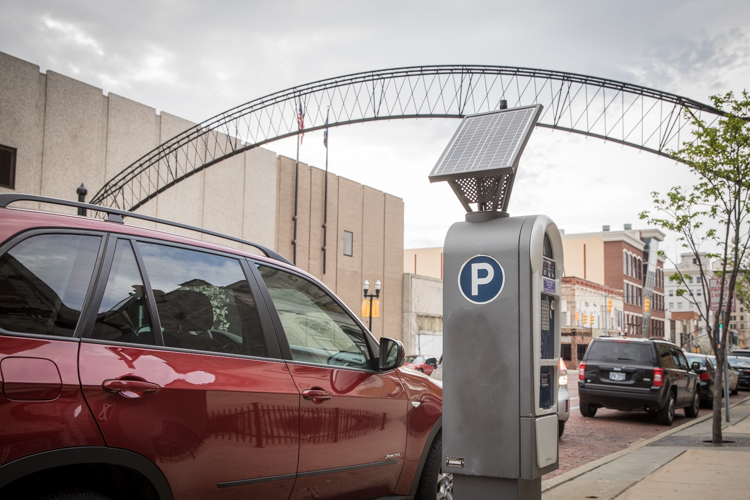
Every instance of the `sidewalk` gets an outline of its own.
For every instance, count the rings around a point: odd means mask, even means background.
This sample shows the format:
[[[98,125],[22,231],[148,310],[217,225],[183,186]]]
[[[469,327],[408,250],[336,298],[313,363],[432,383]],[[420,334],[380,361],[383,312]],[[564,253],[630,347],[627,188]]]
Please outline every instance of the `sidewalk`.
[[[724,440],[734,443],[714,447],[711,443],[711,414],[701,417],[616,453],[543,482],[543,500],[579,500],[585,498],[604,500],[676,499],[697,498],[703,500],[750,497],[750,474],[747,468],[750,457],[750,397],[731,406],[730,414],[732,422],[722,422]]]

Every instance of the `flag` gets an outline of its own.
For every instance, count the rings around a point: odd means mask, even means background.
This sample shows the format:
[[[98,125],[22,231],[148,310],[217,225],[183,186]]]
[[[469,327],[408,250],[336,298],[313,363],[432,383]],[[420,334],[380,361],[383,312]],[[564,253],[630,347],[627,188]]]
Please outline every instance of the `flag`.
[[[328,132],[328,119],[329,111],[328,109],[327,113],[325,125],[326,127],[324,133],[324,137],[323,142],[325,147],[327,148]]]
[[[300,142],[302,142],[304,138],[304,114],[302,106],[301,99],[299,103],[298,122],[298,127],[302,132],[301,138]]]

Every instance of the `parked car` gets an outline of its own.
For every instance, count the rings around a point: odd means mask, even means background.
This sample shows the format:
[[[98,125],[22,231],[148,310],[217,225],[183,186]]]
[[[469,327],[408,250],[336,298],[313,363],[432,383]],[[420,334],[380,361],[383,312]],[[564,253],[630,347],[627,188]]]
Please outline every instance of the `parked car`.
[[[178,235],[122,223],[125,216],[186,229],[190,227],[113,209],[25,195],[1,194],[0,199],[0,417],[0,498],[70,499],[283,498],[313,494],[317,498],[437,497],[440,475],[442,390],[434,381],[403,368],[403,346],[387,337],[377,342],[360,321],[325,285],[271,250],[252,243],[265,257]],[[106,220],[7,207],[21,200],[85,208],[106,214]]]
[[[564,361],[560,357],[559,364],[560,371],[558,389],[558,408],[557,412],[558,418],[558,430],[559,438],[563,434],[566,422],[568,421],[570,413],[570,397],[567,385],[568,383],[568,372]],[[442,384],[442,355],[435,370],[430,374],[430,378],[440,381]]]
[[[412,369],[423,373],[429,376],[437,366],[438,362],[436,356],[428,355],[409,355],[405,357],[405,362],[404,367]]]
[[[690,367],[684,354],[676,345],[664,341],[649,339],[611,338],[599,337],[592,341],[579,368],[579,394],[581,415],[592,418],[600,407],[622,410],[644,410],[655,414],[660,424],[669,425],[673,422],[676,408],[683,408],[687,417],[693,418],[698,415],[700,402],[699,395],[698,376]]]
[[[731,356],[727,358],[731,367],[735,369],[738,373],[738,387],[750,387],[750,357]]]
[[[568,371],[564,361],[561,357],[559,360],[559,367],[560,371],[558,387],[558,405],[557,409],[558,421],[558,435],[560,438],[563,434],[565,426],[570,414],[570,397],[567,384],[568,384]]]
[[[716,360],[714,356],[694,353],[684,353],[690,364],[697,363],[695,371],[699,376],[700,397],[701,405],[708,408],[712,408],[713,404],[713,390],[714,385]],[[737,371],[730,366],[727,371],[729,382],[730,394],[737,394],[739,383],[739,375]]]
[[[442,355],[441,355],[438,361],[438,363],[436,367],[430,375],[430,378],[437,380],[442,382],[442,367],[443,359]]]

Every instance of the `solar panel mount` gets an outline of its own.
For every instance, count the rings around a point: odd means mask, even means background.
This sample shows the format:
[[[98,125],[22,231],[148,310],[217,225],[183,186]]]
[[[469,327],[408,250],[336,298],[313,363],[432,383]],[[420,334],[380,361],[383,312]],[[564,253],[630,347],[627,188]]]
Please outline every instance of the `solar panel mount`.
[[[468,212],[472,212],[471,204],[476,204],[479,211],[506,211],[520,157],[536,124],[543,109],[542,105],[534,105],[469,116],[464,118],[429,176],[430,182],[448,181]]]

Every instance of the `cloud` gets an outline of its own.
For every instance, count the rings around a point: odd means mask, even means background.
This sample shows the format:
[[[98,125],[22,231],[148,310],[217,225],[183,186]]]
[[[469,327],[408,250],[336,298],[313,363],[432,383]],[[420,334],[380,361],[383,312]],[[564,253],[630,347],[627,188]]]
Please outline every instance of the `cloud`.
[[[90,49],[96,54],[103,57],[105,54],[99,43],[93,38],[80,28],[72,24],[61,22],[47,17],[43,21],[44,25],[51,31],[58,34],[60,39],[56,41],[71,42],[79,46]]]

